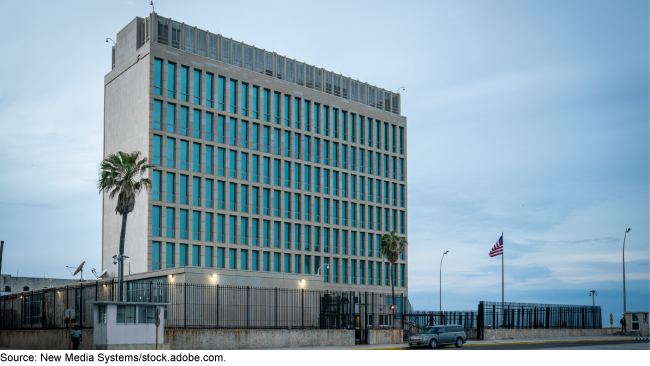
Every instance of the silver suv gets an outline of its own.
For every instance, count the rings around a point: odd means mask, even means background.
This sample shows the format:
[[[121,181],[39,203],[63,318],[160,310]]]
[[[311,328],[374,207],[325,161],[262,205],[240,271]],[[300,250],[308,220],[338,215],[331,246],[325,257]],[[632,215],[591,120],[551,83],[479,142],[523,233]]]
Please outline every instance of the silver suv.
[[[440,345],[446,345],[453,344],[457,347],[461,347],[466,341],[466,335],[462,326],[458,325],[443,325],[438,326],[426,327],[420,331],[420,333],[409,338],[408,342],[410,347],[419,346],[430,346],[431,348],[435,348]]]

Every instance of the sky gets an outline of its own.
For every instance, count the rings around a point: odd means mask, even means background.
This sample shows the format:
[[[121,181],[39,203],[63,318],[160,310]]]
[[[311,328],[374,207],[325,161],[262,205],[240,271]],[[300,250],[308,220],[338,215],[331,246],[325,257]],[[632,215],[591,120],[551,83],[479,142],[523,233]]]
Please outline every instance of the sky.
[[[625,243],[627,310],[650,309],[649,182],[649,7],[647,1],[399,1],[379,1],[277,2],[247,1],[244,12],[240,2],[160,1],[154,3],[159,14],[394,91],[402,87],[402,112],[408,120],[409,301],[417,310],[439,310],[442,284],[442,310],[474,310],[479,302],[501,300],[501,257],[489,258],[488,251],[504,233],[505,301],[562,304],[591,304],[590,290],[599,291],[595,303],[603,307],[604,319],[623,310],[622,251],[625,228],[632,228]],[[103,78],[111,68],[111,43],[105,43],[136,16],[145,16],[152,10],[148,1],[9,2],[2,5],[5,18],[0,24],[3,41],[0,74],[0,236],[5,242],[2,273],[22,276],[71,278],[66,266],[76,266],[86,260],[86,269],[101,268],[101,198],[96,188],[103,138]],[[448,250],[442,265],[442,280],[439,275],[442,252]]]

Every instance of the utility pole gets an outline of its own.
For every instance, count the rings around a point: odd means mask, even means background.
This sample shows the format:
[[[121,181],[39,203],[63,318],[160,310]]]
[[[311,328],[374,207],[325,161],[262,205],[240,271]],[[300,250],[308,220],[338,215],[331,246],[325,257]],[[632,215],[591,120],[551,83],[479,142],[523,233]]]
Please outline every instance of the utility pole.
[[[444,257],[444,255],[448,253],[450,251],[445,251],[442,256],[440,266],[440,293],[439,291],[440,299],[440,311],[442,314],[441,299],[442,295],[441,288],[441,268]]]
[[[626,296],[625,277],[625,262],[624,253],[625,245],[626,235],[630,230],[631,232],[631,228],[627,228],[625,232],[624,238],[623,251],[623,287],[624,309],[624,314],[626,311]]]
[[[596,290],[591,290],[589,296],[592,297],[592,306],[596,307],[595,306],[595,297],[598,295]]]
[[[0,286],[2,285],[2,269],[1,271],[2,265],[2,258],[4,245],[4,241],[0,241]],[[0,288],[0,291],[4,291],[2,290],[4,289]]]

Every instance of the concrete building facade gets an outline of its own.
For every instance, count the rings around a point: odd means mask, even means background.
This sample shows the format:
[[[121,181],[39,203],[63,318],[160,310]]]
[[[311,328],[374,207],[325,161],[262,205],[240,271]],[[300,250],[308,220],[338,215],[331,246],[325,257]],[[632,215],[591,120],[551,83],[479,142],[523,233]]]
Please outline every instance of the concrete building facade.
[[[147,18],[136,18],[118,33],[112,56],[112,69],[105,77],[104,157],[119,151],[140,151],[156,166],[148,172],[154,188],[137,198],[135,209],[127,218],[125,275],[138,279],[154,277],[184,278],[179,274],[187,268],[195,282],[267,287],[310,287],[322,289],[385,292],[390,288],[388,263],[379,254],[379,237],[390,230],[408,238],[406,117],[401,115],[401,95],[151,13]],[[118,253],[121,217],[115,214],[115,202],[103,195],[103,267],[111,278],[118,274],[112,258]],[[394,265],[396,293],[407,295],[408,251]]]

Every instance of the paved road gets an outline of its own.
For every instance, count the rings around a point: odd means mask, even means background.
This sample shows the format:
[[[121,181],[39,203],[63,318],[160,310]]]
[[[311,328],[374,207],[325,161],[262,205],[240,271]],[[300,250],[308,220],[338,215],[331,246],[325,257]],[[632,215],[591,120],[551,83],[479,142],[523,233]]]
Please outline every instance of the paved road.
[[[456,348],[453,346],[447,346],[435,349],[421,348],[412,349],[415,351],[433,351],[478,350],[650,350],[650,342],[646,341],[641,341],[632,340],[628,341],[586,341],[564,342],[513,344],[491,345]]]

